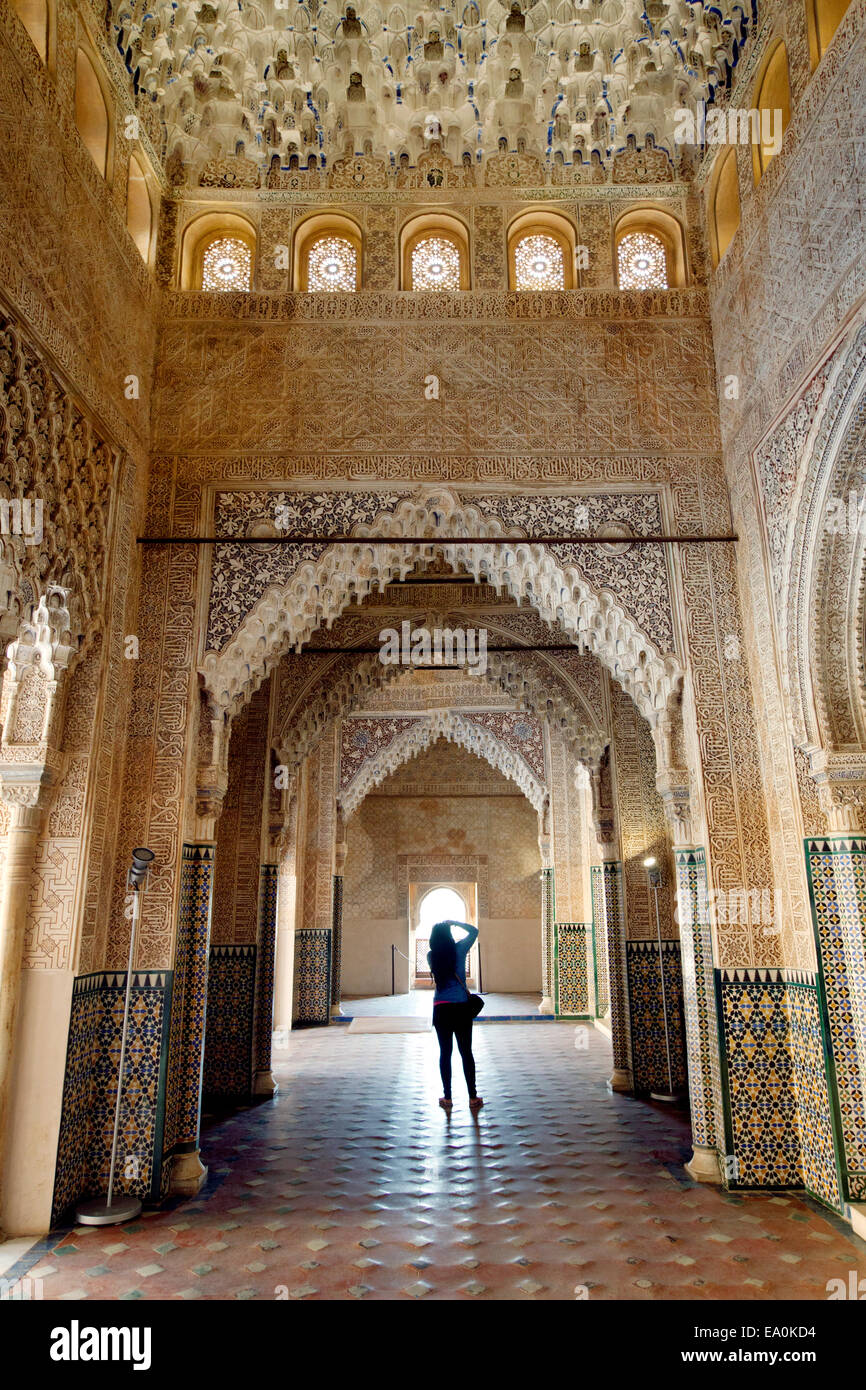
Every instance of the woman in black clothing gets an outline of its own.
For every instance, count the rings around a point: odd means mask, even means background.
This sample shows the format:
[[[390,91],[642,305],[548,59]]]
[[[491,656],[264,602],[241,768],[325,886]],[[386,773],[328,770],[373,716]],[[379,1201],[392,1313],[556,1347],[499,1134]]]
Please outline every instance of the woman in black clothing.
[[[476,1092],[475,1066],[471,1043],[473,1016],[466,980],[466,961],[468,953],[478,936],[478,929],[468,923],[444,921],[433,926],[430,937],[430,949],[427,957],[436,986],[433,1004],[433,1022],[440,1045],[440,1070],[443,1086],[443,1095],[439,1102],[443,1109],[450,1110],[452,1106],[451,1085],[453,1040],[456,1035],[468,1090],[470,1109],[477,1110],[484,1104]],[[455,926],[467,934],[456,942],[451,931]]]

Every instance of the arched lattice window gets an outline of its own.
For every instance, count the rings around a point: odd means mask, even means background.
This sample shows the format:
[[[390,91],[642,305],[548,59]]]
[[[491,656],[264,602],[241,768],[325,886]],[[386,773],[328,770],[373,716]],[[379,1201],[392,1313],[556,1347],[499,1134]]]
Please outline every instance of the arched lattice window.
[[[661,238],[653,233],[640,231],[624,234],[617,244],[618,285],[621,290],[638,290],[667,289],[669,285],[666,249]]]
[[[817,67],[850,5],[850,0],[806,0],[807,20],[812,71]]]
[[[81,47],[76,51],[76,69],[74,106],[75,122],[83,142],[103,177],[108,178],[110,123],[108,108],[93,62]]]
[[[562,247],[557,239],[547,233],[524,235],[514,245],[514,288],[519,291],[532,290],[562,290],[566,288],[565,273],[565,260]]]
[[[49,54],[49,33],[50,15],[47,0],[12,0],[13,7],[27,31],[43,63],[47,63]]]
[[[417,241],[411,252],[411,286],[413,290],[433,291],[450,290],[459,290],[461,286],[460,265],[460,252],[456,243],[447,238],[439,236],[430,236]]]
[[[317,238],[310,243],[307,253],[307,289],[311,292],[355,292],[358,287],[358,258],[356,248],[349,239],[340,236],[326,235]]]
[[[241,238],[232,236],[217,236],[209,241],[203,249],[202,262],[201,289],[206,290],[229,291],[249,291],[251,287],[252,267],[252,255],[250,246]]]

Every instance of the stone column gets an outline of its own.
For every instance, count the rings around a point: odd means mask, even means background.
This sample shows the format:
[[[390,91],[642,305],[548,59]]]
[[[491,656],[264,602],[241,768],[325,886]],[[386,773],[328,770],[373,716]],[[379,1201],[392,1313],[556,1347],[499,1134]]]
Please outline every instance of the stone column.
[[[341,961],[342,939],[343,878],[347,851],[346,824],[342,812],[339,810],[337,819],[332,900],[331,1002],[330,1013],[331,1017],[342,1017],[341,1002]]]
[[[622,862],[610,856],[611,846],[603,841],[602,884],[602,899],[610,976],[610,1015],[613,1058],[613,1070],[608,1084],[611,1090],[622,1093],[632,1093],[633,1081],[631,1062],[631,1036],[627,968],[625,948],[625,921]]]
[[[217,819],[221,812],[228,781],[227,764],[229,729],[222,717],[211,719],[209,730],[200,731],[200,742],[211,753],[207,764],[199,767],[196,785],[194,840],[183,844],[170,1032],[168,1102],[172,1156],[169,1188],[172,1194],[195,1195],[205,1182],[208,1170],[200,1160],[200,1121],[207,999],[207,985],[213,893]]]
[[[693,1155],[684,1167],[691,1177],[698,1182],[721,1183],[722,1177],[719,1155],[725,1147],[720,1062],[720,1043],[716,1013],[713,947],[709,908],[708,880],[705,850],[693,842],[690,776],[686,769],[667,766],[657,772],[657,784],[671,832],[676,869],[677,909],[679,922],[687,1062],[693,1146]]]
[[[607,754],[590,773],[593,823],[601,853],[599,907],[602,918],[601,926],[607,945],[610,1018],[613,1059],[613,1070],[608,1084],[611,1090],[620,1093],[631,1093],[633,1089],[628,981],[625,939],[626,935],[622,864],[616,832],[609,758]]]
[[[37,847],[43,827],[50,789],[60,775],[56,766],[52,771],[46,765],[29,767],[33,781],[11,783],[9,765],[4,762],[0,764],[0,775],[3,779],[3,797],[11,806],[11,821],[8,834],[6,859],[3,872],[3,892],[0,907],[0,1161],[6,1152],[6,1126],[15,1034],[21,986],[21,976],[30,887],[35,864]],[[18,765],[14,770],[24,772],[24,766]],[[2,1229],[2,1206],[0,1206],[0,1229]]]
[[[306,802],[301,926],[295,936],[295,965],[297,984],[297,1024],[327,1024],[331,1016],[332,935],[334,916],[334,875],[337,807],[336,794],[336,732],[329,731],[306,760]]]
[[[286,1033],[290,1030],[292,1021],[292,994],[295,938],[298,902],[301,847],[298,843],[298,826],[303,802],[300,782],[296,790],[288,799],[288,808],[278,844],[278,880],[274,999],[274,1025],[276,1029]]]
[[[278,882],[279,868],[275,862],[260,866],[259,913],[256,964],[256,991],[254,1005],[253,1062],[253,1095],[274,1095],[279,1087],[271,1071],[271,1057],[273,1021]]]
[[[555,890],[554,870],[552,862],[552,844],[549,796],[545,801],[543,810],[539,815],[539,849],[541,857],[541,919],[542,999],[538,1012],[544,1015],[553,1015],[555,1011],[555,990],[554,985],[555,963]]]
[[[69,615],[65,607],[66,590],[53,588],[22,627],[18,639],[10,648],[6,679],[9,691],[0,750],[0,779],[3,798],[11,808],[0,912],[0,1185],[6,1151],[6,1130],[31,882],[46,813],[57,784],[62,781],[68,760],[58,749],[62,726],[62,678],[71,651],[62,643],[69,631]],[[0,1187],[0,1225],[5,1208]]]

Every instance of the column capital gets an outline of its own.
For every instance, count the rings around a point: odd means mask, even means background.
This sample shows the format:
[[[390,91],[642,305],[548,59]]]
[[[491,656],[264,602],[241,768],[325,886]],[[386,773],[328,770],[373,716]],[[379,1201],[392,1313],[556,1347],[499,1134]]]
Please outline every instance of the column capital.
[[[669,765],[658,768],[656,779],[656,787],[662,801],[665,815],[671,830],[671,836],[674,849],[689,847],[694,843],[693,813],[691,791],[691,777],[687,768]]]
[[[13,826],[38,826],[68,765],[68,755],[44,742],[34,743],[4,743],[0,744],[0,797],[12,807]]]
[[[226,767],[210,766],[198,770],[196,785],[194,842],[201,843],[213,841],[216,835],[216,823],[222,811],[228,782],[228,775]]]
[[[821,748],[804,749],[809,760],[809,772],[816,785],[820,804],[827,821],[827,834],[866,833],[866,754],[859,750],[849,753],[835,752]]]

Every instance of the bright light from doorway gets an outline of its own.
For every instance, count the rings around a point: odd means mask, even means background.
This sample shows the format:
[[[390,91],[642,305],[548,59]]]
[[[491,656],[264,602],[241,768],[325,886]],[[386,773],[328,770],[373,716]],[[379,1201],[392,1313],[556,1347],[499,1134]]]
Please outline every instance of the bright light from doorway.
[[[464,899],[456,890],[449,888],[436,888],[427,894],[421,903],[418,930],[418,934],[427,938],[433,925],[440,921],[446,920],[467,921],[467,909]]]

